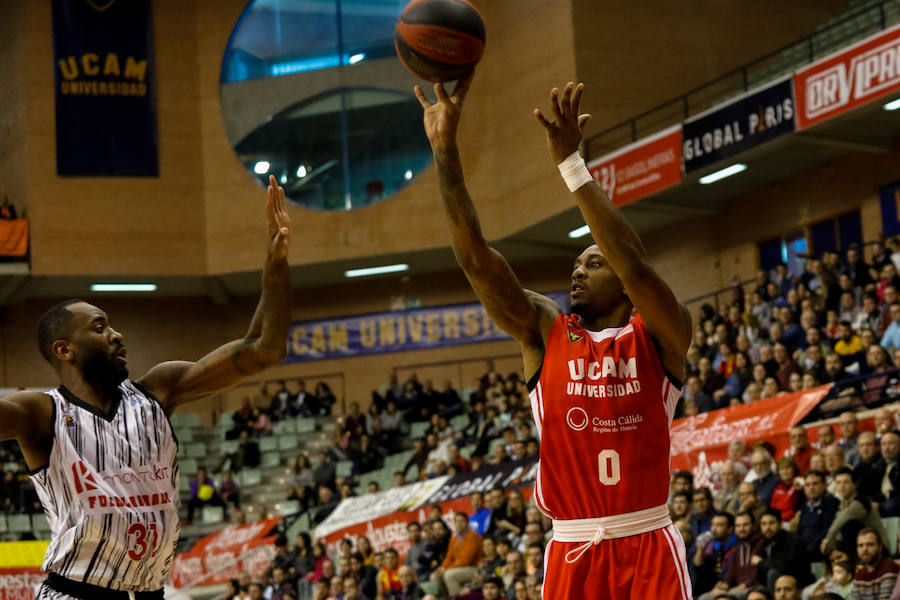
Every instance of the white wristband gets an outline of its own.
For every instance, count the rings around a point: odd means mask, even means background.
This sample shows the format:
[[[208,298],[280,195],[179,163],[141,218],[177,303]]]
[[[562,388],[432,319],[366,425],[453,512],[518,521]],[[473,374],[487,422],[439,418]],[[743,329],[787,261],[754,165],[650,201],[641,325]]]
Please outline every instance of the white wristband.
[[[586,166],[585,162],[577,150],[558,165],[558,168],[570,192],[574,192],[585,184],[594,180]]]

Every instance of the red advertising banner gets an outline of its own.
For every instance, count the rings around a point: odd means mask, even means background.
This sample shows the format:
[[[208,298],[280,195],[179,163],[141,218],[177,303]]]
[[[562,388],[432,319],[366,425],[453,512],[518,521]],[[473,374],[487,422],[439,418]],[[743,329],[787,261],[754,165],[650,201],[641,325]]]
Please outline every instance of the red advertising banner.
[[[45,575],[39,567],[14,567],[10,568],[0,568],[0,600],[33,600],[36,592],[45,579]]]
[[[900,89],[900,25],[891,28],[818,61],[796,72],[794,85],[797,103],[797,130],[802,130]]]
[[[687,418],[676,420],[671,427],[671,470],[690,470],[694,473],[696,486],[707,485],[713,472],[727,457],[728,446],[731,441],[739,439],[750,445],[757,440],[764,439],[774,444],[778,457],[789,446],[788,431],[805,417],[821,400],[831,388],[830,384],[799,392],[777,396],[748,404],[716,410]]]
[[[682,182],[682,145],[681,126],[677,125],[659,132],[647,138],[639,140],[612,153],[591,161],[588,167],[591,174],[613,203],[620,207],[645,197],[676,184]]]
[[[247,571],[257,580],[267,568],[271,560],[275,555],[274,542],[276,537],[274,529],[282,516],[237,526],[231,526],[202,538],[187,552],[176,555],[172,572],[175,587],[179,588],[194,584],[209,585],[226,582],[230,579],[238,577],[242,572]]]

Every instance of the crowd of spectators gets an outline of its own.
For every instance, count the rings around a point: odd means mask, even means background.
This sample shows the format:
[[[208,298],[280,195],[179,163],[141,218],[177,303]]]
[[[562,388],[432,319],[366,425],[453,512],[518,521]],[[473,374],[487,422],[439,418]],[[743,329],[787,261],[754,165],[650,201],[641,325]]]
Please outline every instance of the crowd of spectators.
[[[409,549],[402,560],[394,547],[376,553],[367,537],[342,540],[336,555],[328,556],[322,542],[312,543],[307,532],[301,532],[292,547],[283,535],[276,540],[276,555],[269,570],[256,582],[247,575],[232,581],[222,600],[435,600],[448,597],[469,600],[540,600],[543,579],[544,549],[551,536],[550,520],[536,508],[527,506],[521,493],[496,487],[486,494],[477,491],[471,498],[471,511],[443,515],[439,506],[431,506],[427,521],[407,523]]]

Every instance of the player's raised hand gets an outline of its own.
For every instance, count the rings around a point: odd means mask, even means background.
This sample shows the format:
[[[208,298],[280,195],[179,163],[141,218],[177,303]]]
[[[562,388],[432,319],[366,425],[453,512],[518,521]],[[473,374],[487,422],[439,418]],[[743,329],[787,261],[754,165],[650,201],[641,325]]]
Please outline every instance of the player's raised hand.
[[[559,164],[574,152],[578,151],[582,136],[582,131],[587,121],[591,118],[591,114],[579,114],[580,101],[584,88],[584,84],[580,83],[576,85],[570,81],[565,87],[560,98],[559,88],[552,88],[550,95],[550,102],[551,106],[550,119],[544,116],[538,108],[534,109],[534,115],[544,128],[546,133],[549,152],[555,164]]]
[[[268,251],[271,258],[286,258],[288,253],[291,235],[291,222],[286,209],[284,189],[278,185],[274,176],[270,175],[267,191],[267,201],[266,205],[268,218],[268,231],[270,243]]]
[[[448,95],[442,83],[435,83],[434,88],[437,100],[434,104],[428,100],[420,86],[415,86],[415,93],[424,110],[424,120],[425,132],[434,150],[455,146],[462,105],[469,88],[473,74],[472,73],[457,82],[452,95]]]

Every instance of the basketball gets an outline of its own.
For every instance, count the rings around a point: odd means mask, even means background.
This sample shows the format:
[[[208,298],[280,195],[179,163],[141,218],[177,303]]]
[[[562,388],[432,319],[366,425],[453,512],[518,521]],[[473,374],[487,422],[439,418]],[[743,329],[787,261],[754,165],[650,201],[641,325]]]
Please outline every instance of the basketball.
[[[480,59],[484,49],[486,38],[484,23],[478,10],[467,0],[414,0],[404,10],[396,26],[395,47],[401,61],[416,77],[433,82],[443,82],[457,80],[470,73]]]

